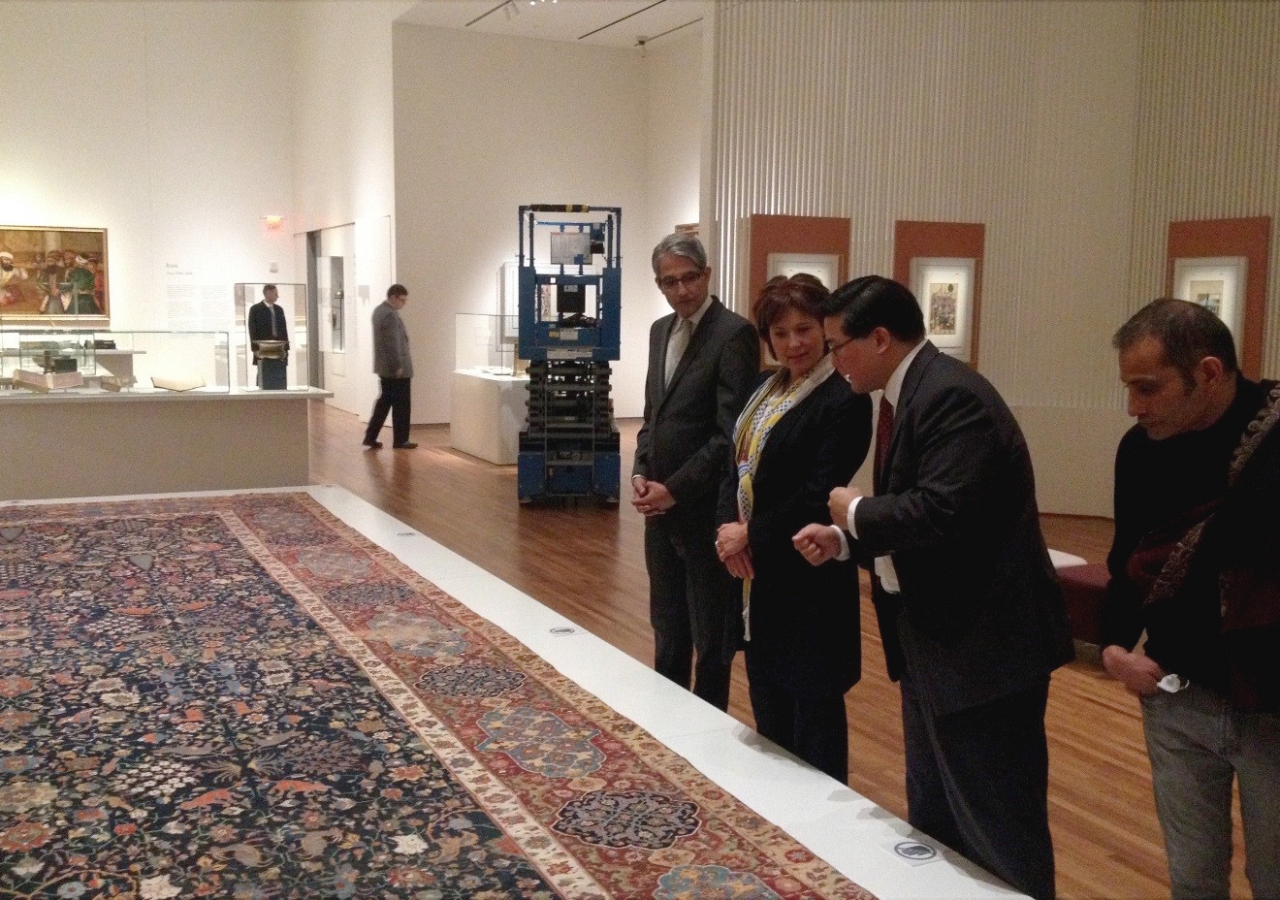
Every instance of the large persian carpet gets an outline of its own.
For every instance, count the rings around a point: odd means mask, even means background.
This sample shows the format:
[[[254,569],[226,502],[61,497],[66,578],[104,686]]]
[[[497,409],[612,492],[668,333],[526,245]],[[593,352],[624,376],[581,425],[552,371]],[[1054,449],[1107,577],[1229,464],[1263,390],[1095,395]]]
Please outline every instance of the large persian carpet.
[[[736,898],[872,898],[797,843],[711,784],[654,738],[563,677],[513,638],[458,603],[300,493],[0,508],[0,897],[45,898],[451,898]]]

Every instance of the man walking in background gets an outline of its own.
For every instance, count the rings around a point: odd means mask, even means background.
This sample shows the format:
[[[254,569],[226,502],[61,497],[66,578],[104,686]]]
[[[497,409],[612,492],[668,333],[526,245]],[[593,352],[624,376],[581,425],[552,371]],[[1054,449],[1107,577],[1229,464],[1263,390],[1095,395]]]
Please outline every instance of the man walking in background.
[[[370,418],[363,443],[367,448],[380,449],[383,443],[377,438],[390,411],[393,423],[393,449],[414,449],[418,444],[409,441],[410,427],[410,385],[413,369],[408,336],[399,312],[407,303],[408,291],[402,284],[392,284],[387,291],[386,300],[375,308],[372,315],[372,324],[374,355],[373,369],[380,379],[381,390]]]
[[[651,329],[643,424],[637,437],[632,504],[646,517],[645,548],[650,585],[650,616],[655,638],[655,670],[688,690],[696,650],[693,693],[722,710],[728,709],[731,665],[740,629],[740,588],[720,562],[716,549],[716,511],[721,477],[730,461],[732,435],[738,415],[751,392],[759,371],[759,345],[754,327],[709,294],[710,269],[704,249],[696,237],[672,234],[659,243],[651,255],[656,283],[674,312],[655,321]]]

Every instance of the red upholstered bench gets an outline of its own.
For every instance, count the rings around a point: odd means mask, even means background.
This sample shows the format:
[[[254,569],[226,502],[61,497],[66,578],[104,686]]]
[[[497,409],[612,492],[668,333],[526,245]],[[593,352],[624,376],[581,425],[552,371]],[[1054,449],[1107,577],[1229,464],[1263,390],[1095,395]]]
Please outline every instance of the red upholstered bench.
[[[1109,574],[1106,565],[1100,563],[1064,567],[1056,570],[1064,590],[1065,603],[1072,635],[1075,639],[1097,645],[1100,639],[1100,629],[1101,611],[1109,578]]]

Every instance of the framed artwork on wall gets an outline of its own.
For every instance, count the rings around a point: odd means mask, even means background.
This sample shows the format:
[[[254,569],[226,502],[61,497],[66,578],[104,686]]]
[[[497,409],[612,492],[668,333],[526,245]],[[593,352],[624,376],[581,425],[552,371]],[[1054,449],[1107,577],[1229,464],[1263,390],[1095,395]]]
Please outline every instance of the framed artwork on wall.
[[[960,359],[976,369],[979,361],[980,331],[983,291],[983,273],[985,250],[985,224],[976,223],[899,220],[894,225],[893,279],[911,288],[921,307],[929,339],[943,352]]]
[[[922,308],[928,338],[941,350],[964,361],[969,361],[971,357],[975,263],[975,259],[957,258],[928,258],[918,257],[911,260],[911,288]]]
[[[846,218],[760,214],[753,214],[744,221],[747,255],[742,259],[745,290],[735,305],[739,310],[750,310],[750,318],[755,322],[755,304],[766,281],[778,274],[790,275],[806,271],[816,276],[830,289],[837,287],[846,279],[851,230],[850,220]]]
[[[1174,259],[1174,296],[1206,307],[1226,323],[1238,347],[1242,340],[1244,292],[1247,276],[1247,259],[1243,257],[1202,257]]]
[[[1263,375],[1264,336],[1268,328],[1268,282],[1272,220],[1270,216],[1169,222],[1163,294],[1201,303],[1216,312],[1232,332],[1241,369],[1247,378],[1256,379]]]
[[[770,253],[767,258],[767,280],[777,276],[790,277],[797,274],[806,273],[814,276],[829,290],[833,290],[840,285],[839,276],[840,255],[834,254]]]
[[[97,327],[107,324],[109,317],[107,236],[106,228],[53,228],[29,226],[0,226],[0,318],[9,323]]]

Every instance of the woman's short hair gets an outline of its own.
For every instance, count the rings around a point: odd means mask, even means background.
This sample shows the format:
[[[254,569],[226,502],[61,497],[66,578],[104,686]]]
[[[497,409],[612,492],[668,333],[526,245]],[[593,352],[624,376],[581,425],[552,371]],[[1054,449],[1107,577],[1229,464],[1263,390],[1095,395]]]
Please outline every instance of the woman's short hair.
[[[771,326],[776,322],[790,309],[795,309],[804,315],[814,318],[821,324],[823,316],[822,311],[829,292],[817,278],[807,273],[802,273],[792,276],[775,276],[766,283],[754,305],[753,311],[761,337],[769,347],[770,352],[774,353],[770,333]]]

